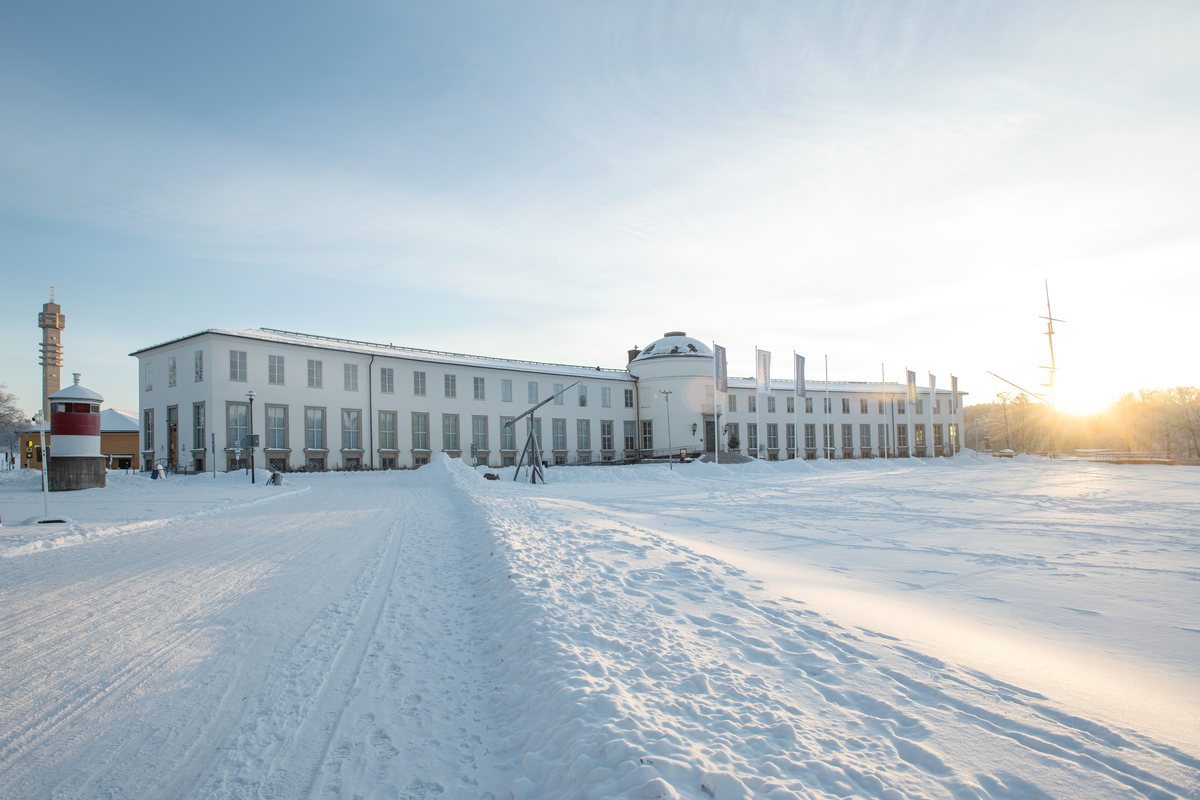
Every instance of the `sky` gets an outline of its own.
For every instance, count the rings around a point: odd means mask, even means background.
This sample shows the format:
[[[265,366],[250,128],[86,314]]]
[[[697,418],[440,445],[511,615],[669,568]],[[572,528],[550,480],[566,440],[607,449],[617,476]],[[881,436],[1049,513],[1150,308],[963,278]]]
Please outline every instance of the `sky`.
[[[0,379],[31,412],[40,404],[37,314],[52,284],[66,317],[64,384],[75,371],[112,406],[137,409],[136,349],[209,328],[272,328],[482,355],[620,368],[628,350],[676,329],[729,348],[731,375],[753,375],[755,346],[773,351],[776,377],[791,378],[791,350],[807,355],[809,377],[853,380],[956,375],[973,403],[1010,388],[989,374],[1044,392],[1046,280],[1053,304],[1059,401],[1067,411],[1086,412],[1138,389],[1200,384],[1195,327],[1200,275],[1200,6],[1193,2],[571,2],[286,2],[117,2],[8,3],[0,11]]]

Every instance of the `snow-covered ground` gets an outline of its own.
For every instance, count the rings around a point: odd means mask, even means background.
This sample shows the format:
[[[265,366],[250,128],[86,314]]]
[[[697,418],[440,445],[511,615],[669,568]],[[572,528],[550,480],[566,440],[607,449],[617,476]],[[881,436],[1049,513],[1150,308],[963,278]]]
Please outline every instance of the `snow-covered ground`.
[[[551,469],[548,486],[485,480],[460,463],[441,460],[414,473],[296,475],[282,487],[252,486],[244,474],[151,480],[113,473],[105,490],[52,495],[52,513],[73,519],[65,526],[11,524],[43,513],[36,473],[0,473],[0,731],[0,797],[688,798],[789,797],[951,798],[1200,797],[1200,470],[961,458],[956,460]]]

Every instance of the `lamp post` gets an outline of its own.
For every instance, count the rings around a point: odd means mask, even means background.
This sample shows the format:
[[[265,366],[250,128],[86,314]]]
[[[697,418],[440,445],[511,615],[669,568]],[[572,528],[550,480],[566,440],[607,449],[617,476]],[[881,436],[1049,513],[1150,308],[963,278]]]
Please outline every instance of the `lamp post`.
[[[249,449],[250,459],[250,469],[253,485],[255,482],[255,467],[254,458],[253,435],[253,401],[256,395],[255,391],[251,390],[245,394],[249,399],[249,429],[250,445]]]
[[[671,390],[659,389],[660,393],[663,394],[667,405],[667,417],[668,451],[668,460],[670,469],[673,470],[670,417],[669,410],[669,397],[672,392]]]
[[[45,418],[42,411],[38,411],[32,419],[32,421],[40,426],[40,440],[42,455],[42,479],[45,513],[45,515],[48,519],[50,515],[48,496],[48,479],[47,474],[48,470],[49,454],[46,446],[45,435]]]

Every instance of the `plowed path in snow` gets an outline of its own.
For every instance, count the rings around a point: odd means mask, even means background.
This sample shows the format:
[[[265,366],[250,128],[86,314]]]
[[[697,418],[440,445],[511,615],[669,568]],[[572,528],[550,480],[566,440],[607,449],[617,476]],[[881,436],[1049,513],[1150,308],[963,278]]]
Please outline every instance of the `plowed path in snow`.
[[[4,690],[0,725],[0,798],[78,797],[487,797],[488,720],[476,624],[451,489],[435,487],[398,488],[395,481],[351,480],[241,511],[26,557],[0,560],[0,669]]]

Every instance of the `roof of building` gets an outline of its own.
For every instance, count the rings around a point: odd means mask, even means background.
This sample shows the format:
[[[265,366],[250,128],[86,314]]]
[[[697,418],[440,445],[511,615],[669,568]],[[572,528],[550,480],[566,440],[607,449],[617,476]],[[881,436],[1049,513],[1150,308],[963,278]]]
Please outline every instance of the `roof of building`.
[[[85,400],[91,402],[103,402],[103,396],[96,392],[80,385],[81,373],[74,373],[74,383],[63,389],[50,395],[47,399],[70,400]]]
[[[713,358],[713,352],[709,346],[698,340],[687,336],[685,332],[679,331],[671,331],[664,334],[662,338],[653,342],[645,348],[634,358],[632,362],[642,362],[656,358],[673,357],[700,357]]]
[[[615,380],[633,380],[627,370],[508,359],[447,352],[352,340],[264,328],[247,330],[209,329],[138,350],[128,355],[135,356],[204,335],[210,334],[338,351],[409,359],[418,361],[525,372],[549,372],[578,378],[599,377]]]
[[[119,409],[110,408],[101,410],[101,432],[139,432],[138,416],[135,412]]]

